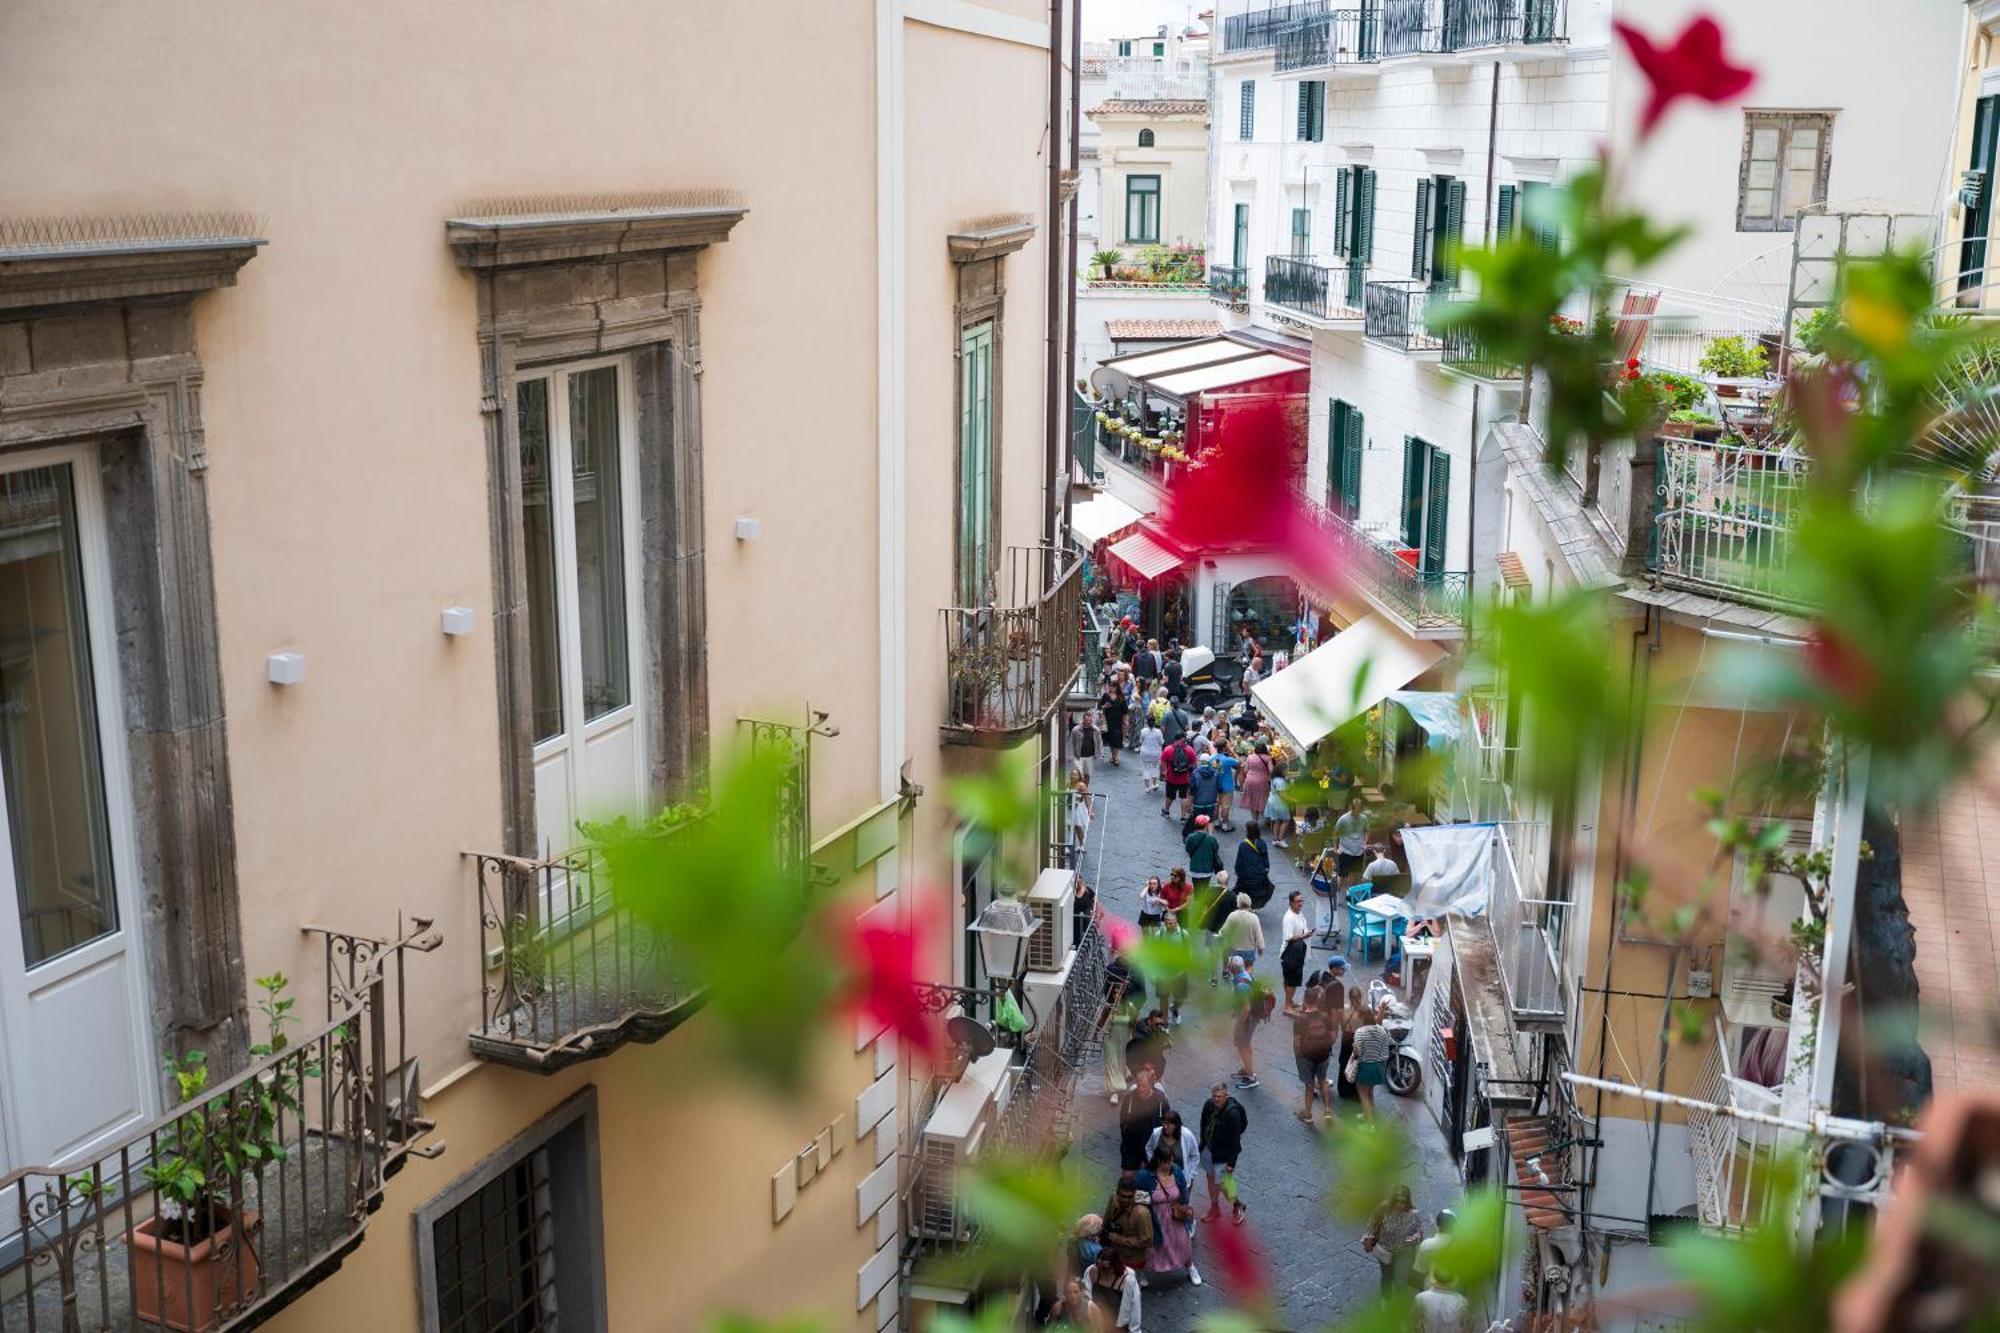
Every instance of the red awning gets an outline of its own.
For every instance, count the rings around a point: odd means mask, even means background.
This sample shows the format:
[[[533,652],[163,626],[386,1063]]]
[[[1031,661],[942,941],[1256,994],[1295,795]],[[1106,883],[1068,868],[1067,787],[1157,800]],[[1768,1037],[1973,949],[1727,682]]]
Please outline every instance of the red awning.
[[[1146,529],[1140,528],[1108,548],[1109,559],[1123,566],[1142,581],[1154,579],[1179,568],[1188,558]]]

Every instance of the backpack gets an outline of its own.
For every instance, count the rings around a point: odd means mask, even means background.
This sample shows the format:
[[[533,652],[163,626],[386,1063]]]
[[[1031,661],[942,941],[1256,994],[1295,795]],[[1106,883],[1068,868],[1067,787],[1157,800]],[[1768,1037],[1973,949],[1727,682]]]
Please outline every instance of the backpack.
[[[1331,1055],[1334,1042],[1334,1027],[1330,1016],[1318,1009],[1308,1009],[1299,1021],[1300,1032],[1299,1045],[1302,1052],[1314,1059],[1326,1058]]]
[[[1192,774],[1196,765],[1196,759],[1191,746],[1181,743],[1177,743],[1169,753],[1168,771],[1176,780],[1177,784],[1188,781]]]
[[[1275,991],[1268,987],[1257,987],[1253,989],[1250,1001],[1250,1014],[1260,1020],[1269,1019],[1275,1011],[1277,1000]]]

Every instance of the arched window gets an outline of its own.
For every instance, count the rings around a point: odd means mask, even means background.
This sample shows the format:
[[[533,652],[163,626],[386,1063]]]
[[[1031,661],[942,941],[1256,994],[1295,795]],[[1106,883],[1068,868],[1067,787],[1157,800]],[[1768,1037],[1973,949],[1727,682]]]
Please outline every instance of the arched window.
[[[1155,135],[1153,129],[1140,129],[1138,136],[1138,147],[1152,147],[1155,143]]]

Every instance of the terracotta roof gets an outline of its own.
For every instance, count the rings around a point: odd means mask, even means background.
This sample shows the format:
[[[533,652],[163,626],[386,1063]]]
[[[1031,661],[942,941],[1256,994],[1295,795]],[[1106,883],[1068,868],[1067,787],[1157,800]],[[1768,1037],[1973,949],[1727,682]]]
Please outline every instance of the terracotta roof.
[[[1206,99],[1127,99],[1113,98],[1087,110],[1085,114],[1094,119],[1106,116],[1130,116],[1147,117],[1206,116],[1210,107]]]
[[[1106,321],[1106,334],[1114,340],[1192,339],[1219,336],[1222,330],[1218,319],[1135,319],[1111,319]]]

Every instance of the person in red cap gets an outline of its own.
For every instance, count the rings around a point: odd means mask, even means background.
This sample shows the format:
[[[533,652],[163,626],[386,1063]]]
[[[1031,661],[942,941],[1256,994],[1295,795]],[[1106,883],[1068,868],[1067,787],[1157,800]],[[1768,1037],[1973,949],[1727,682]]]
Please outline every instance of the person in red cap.
[[[1207,889],[1215,873],[1223,867],[1219,841],[1211,829],[1210,816],[1198,814],[1194,820],[1194,829],[1185,838],[1184,846],[1188,856],[1188,871],[1198,894]]]

